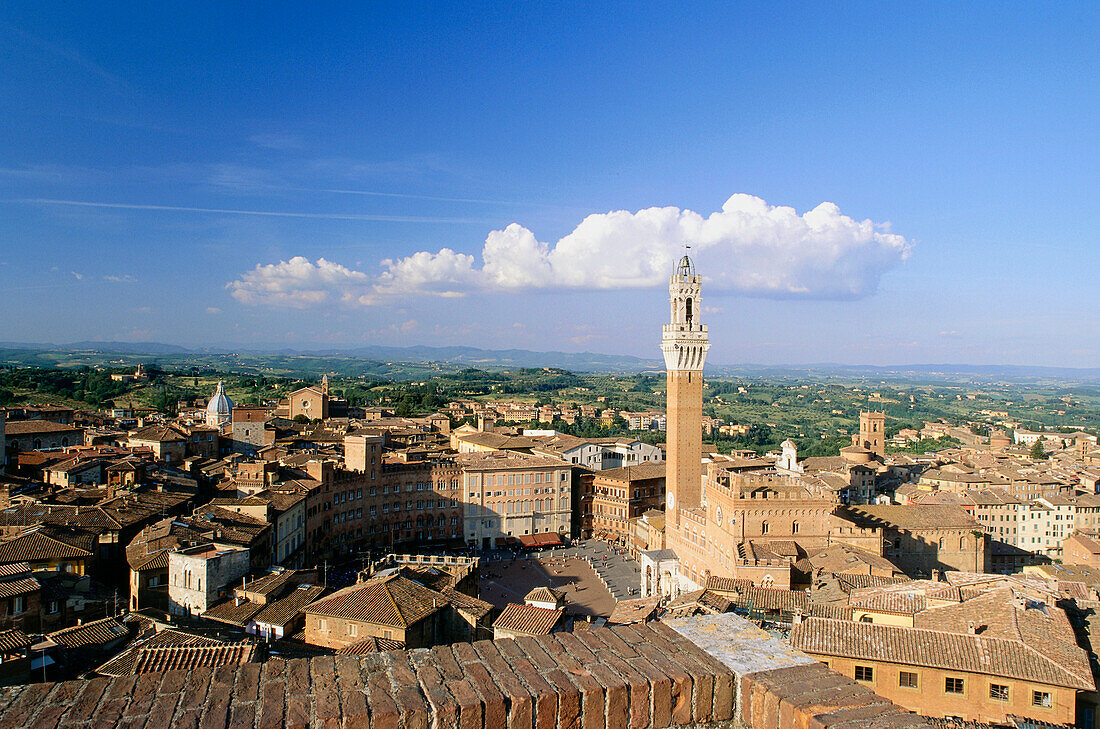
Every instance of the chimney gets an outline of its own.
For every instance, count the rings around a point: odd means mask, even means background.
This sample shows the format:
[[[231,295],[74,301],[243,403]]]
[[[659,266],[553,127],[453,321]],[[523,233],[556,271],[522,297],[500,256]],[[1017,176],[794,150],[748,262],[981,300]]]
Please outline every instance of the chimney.
[[[976,635],[976,627],[974,621],[968,621],[967,626],[967,633],[971,635]]]
[[[941,581],[941,571],[937,569],[933,569],[931,575],[932,581],[937,582]]]
[[[792,615],[792,627],[800,625],[802,622],[803,618],[801,610],[796,609]]]

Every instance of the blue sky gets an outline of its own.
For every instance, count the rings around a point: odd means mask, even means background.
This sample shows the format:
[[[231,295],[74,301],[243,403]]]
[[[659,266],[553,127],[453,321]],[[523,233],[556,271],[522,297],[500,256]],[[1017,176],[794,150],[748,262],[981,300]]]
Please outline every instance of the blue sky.
[[[706,279],[704,295],[714,363],[993,363],[1100,366],[1097,207],[1100,13],[1095,3],[642,4],[358,4],[288,4],[95,7],[25,2],[0,7],[0,287],[6,291],[0,340],[59,342],[96,339],[255,347],[441,344],[617,352],[656,357],[669,263],[688,241]]]

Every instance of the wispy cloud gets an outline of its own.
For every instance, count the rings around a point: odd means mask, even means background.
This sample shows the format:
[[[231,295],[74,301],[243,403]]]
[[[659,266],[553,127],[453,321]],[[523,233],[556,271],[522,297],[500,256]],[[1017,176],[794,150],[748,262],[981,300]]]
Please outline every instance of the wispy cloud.
[[[103,280],[114,283],[133,283],[137,281],[135,277],[129,274],[123,274],[121,275],[107,275],[103,276]]]
[[[454,203],[469,205],[508,206],[562,209],[561,205],[536,201],[467,196],[454,196],[343,186],[302,184],[299,168],[282,164],[263,166],[243,164],[236,162],[176,163],[153,166],[136,165],[110,169],[97,169],[70,165],[42,164],[0,167],[0,178],[9,178],[15,182],[100,185],[105,181],[177,186],[184,185],[206,186],[221,194],[263,196],[269,193],[303,193],[310,196],[339,196]],[[347,179],[347,175],[333,174],[329,178]],[[402,187],[417,187],[416,183]]]
[[[289,191],[295,191],[347,195],[410,199],[450,202],[498,205],[522,205],[527,206],[532,205],[543,206],[538,204],[524,201],[438,196],[420,194],[387,192],[366,190],[298,187],[285,187]]]
[[[102,81],[116,93],[120,94],[130,91],[130,85],[117,75],[73,49],[43,39],[5,22],[0,21],[0,30],[14,36],[28,46],[32,47],[50,57],[64,61],[83,70]]]
[[[42,198],[28,198],[5,201],[15,203],[111,209],[182,212],[213,214],[335,220],[420,223],[457,223],[461,224],[483,222],[475,219],[451,217],[405,216],[378,214],[317,213],[216,208],[146,204],[112,203]]]
[[[302,138],[295,134],[273,132],[275,133],[257,133],[249,137],[249,141],[258,146],[268,149],[279,151],[299,150],[305,146]]]

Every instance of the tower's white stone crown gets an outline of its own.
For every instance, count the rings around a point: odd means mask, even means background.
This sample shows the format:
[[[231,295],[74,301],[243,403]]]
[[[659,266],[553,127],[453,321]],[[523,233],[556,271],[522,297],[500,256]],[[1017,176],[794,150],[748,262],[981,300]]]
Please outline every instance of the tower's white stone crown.
[[[701,276],[695,273],[694,267],[689,257],[685,255],[678,265],[676,271],[670,278],[670,322],[663,327],[662,342],[661,346],[667,370],[692,371],[702,371],[706,355],[709,348],[707,325],[699,323],[701,307]]]

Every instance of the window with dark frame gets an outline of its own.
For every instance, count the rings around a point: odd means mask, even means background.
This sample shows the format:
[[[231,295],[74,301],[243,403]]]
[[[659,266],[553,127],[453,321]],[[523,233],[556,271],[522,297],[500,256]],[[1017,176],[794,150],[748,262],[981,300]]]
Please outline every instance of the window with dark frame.
[[[1050,692],[1033,691],[1032,705],[1038,707],[1050,708],[1052,705],[1052,698]]]
[[[872,682],[873,680],[874,671],[873,667],[867,666],[859,666],[855,666],[854,677],[856,681]]]
[[[918,680],[917,673],[906,671],[899,671],[899,686],[901,687],[917,689],[918,687]]]
[[[990,684],[989,696],[991,700],[1006,702],[1009,700],[1009,687],[1006,685]]]
[[[945,693],[954,694],[964,694],[964,679],[952,677],[945,677]]]

